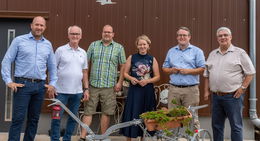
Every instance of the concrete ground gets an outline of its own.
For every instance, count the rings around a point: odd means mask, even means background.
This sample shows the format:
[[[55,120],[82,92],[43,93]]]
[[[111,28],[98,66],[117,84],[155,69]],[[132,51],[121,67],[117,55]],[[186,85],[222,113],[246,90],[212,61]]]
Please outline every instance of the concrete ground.
[[[35,137],[35,141],[50,141],[50,139],[48,135],[48,131],[50,128],[50,115],[48,114],[44,116],[43,115],[45,114],[42,114],[40,119],[39,126],[36,138]],[[255,132],[254,127],[249,119],[245,118],[244,119],[244,141],[254,141],[254,134]],[[211,126],[211,121],[209,117],[200,117],[200,120],[201,128],[206,129],[208,129],[211,133],[212,135]],[[230,129],[228,121],[227,120],[225,127],[225,141],[230,141]],[[126,141],[125,137],[121,136],[120,137],[118,133],[114,134],[112,134],[111,138],[110,136],[111,141]],[[96,122],[93,122],[91,128],[95,133],[98,132],[99,122],[94,120]],[[8,132],[3,133],[0,132],[0,141],[7,141]],[[74,134],[78,136],[73,136],[73,140],[71,141],[77,141],[79,138],[79,132],[77,132]],[[65,127],[65,124],[61,124],[63,125],[61,126],[64,130]],[[99,117],[95,117],[94,119],[99,119]],[[186,141],[184,140],[179,140],[182,141]],[[133,141],[137,141],[139,140],[135,140]],[[65,120],[65,119],[66,118],[62,119]]]
[[[48,135],[44,135],[38,134],[37,135],[35,139],[35,141],[50,141],[50,137]],[[110,136],[111,141],[126,141],[125,137],[121,136]],[[7,141],[8,133],[0,133],[0,141]],[[73,136],[72,141],[77,141],[79,138],[79,136]],[[181,139],[178,141],[186,141],[186,139]],[[139,141],[139,139],[134,139],[136,140],[132,140],[135,141]],[[255,141],[253,140],[243,140],[246,141]],[[225,140],[223,141],[231,141],[227,139]],[[205,140],[208,141],[210,140]],[[22,141],[22,137],[21,140]]]

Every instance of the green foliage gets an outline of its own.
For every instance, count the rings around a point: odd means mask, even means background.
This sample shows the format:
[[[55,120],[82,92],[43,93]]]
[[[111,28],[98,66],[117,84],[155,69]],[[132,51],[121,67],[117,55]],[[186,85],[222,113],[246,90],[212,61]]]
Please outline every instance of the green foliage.
[[[165,136],[172,136],[173,134],[173,133],[166,129],[162,131],[167,135]]]
[[[183,106],[179,106],[179,105],[169,110],[168,116],[171,117],[176,117],[185,116],[189,114],[189,113],[185,107]]]
[[[177,101],[178,100],[174,99],[170,102],[172,102],[172,104],[177,105]]]
[[[166,129],[165,124],[166,123],[172,120],[180,122],[185,129],[186,127],[185,133],[191,136],[193,136],[194,132],[189,129],[189,126],[192,119],[191,117],[182,119],[179,119],[179,117],[187,116],[190,114],[185,106],[177,105],[177,101],[174,99],[173,98],[172,102],[174,105],[175,106],[171,109],[166,111],[162,110],[147,112],[140,115],[141,118],[144,119],[149,119],[154,120],[161,125],[161,126],[164,130],[163,129],[164,133],[168,136],[171,136],[172,134],[173,133]]]
[[[185,133],[189,135],[189,136],[193,136],[194,134],[194,132],[188,128],[186,128]]]
[[[170,117],[167,116],[167,114],[165,114],[165,111],[161,110],[157,111],[153,111],[144,113],[139,116],[143,119],[153,119],[160,124],[163,124],[169,121],[170,121]]]

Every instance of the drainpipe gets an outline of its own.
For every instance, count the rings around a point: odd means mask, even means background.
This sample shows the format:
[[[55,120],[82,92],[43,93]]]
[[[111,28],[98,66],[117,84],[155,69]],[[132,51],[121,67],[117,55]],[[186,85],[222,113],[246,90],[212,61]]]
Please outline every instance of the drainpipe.
[[[256,0],[250,0],[250,8],[249,6],[250,12],[250,47],[250,57],[254,66],[256,66]],[[250,85],[250,96],[249,100],[250,104],[249,115],[250,113],[250,118],[252,122],[256,127],[260,128],[260,120],[257,115],[256,104],[257,99],[256,98],[256,76],[254,76],[252,81]]]

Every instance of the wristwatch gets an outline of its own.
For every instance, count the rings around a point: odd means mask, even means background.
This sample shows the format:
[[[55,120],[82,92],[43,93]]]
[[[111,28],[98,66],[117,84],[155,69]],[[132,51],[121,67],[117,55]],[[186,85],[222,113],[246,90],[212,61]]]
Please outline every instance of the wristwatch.
[[[86,92],[84,91],[89,90],[89,88],[83,88],[83,92]]]
[[[247,88],[248,87],[244,87],[242,84],[241,87],[242,90],[246,90]]]

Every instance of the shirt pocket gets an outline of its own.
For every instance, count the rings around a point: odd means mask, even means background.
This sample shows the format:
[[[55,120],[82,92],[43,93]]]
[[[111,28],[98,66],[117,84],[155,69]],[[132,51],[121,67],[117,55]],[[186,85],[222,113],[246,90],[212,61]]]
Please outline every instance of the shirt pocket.
[[[227,61],[223,63],[224,68],[223,66],[224,71],[232,73],[233,72],[235,72],[242,71],[240,62],[239,61],[235,59],[234,61]]]

